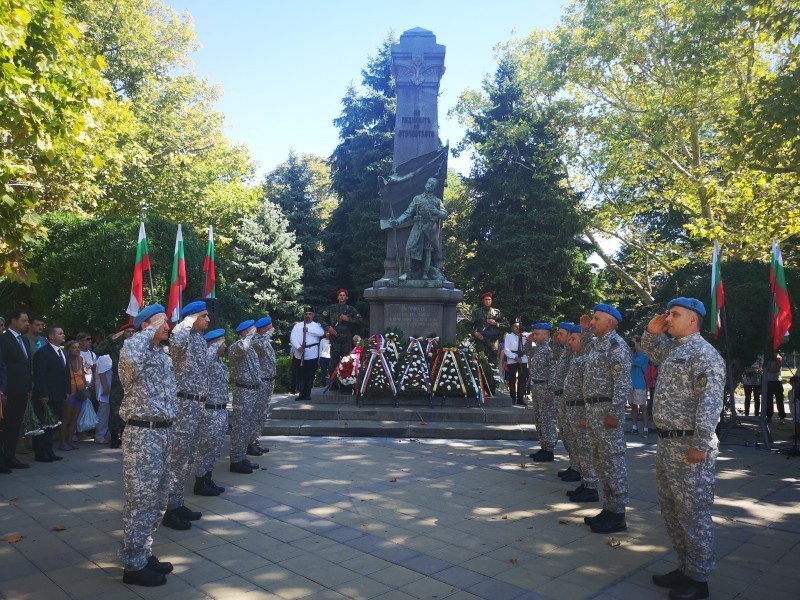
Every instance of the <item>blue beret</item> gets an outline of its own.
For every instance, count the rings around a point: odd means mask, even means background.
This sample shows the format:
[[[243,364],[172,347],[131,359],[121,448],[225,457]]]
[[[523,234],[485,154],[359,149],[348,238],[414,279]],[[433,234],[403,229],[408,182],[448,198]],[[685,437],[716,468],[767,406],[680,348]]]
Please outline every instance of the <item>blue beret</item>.
[[[551,331],[552,327],[549,323],[539,322],[538,322],[533,324],[532,329],[535,330],[542,330]]]
[[[194,301],[184,306],[180,314],[181,318],[184,318],[191,315],[199,313],[208,309],[204,301]]]
[[[568,332],[570,332],[570,329],[574,324],[570,322],[562,321],[558,323],[558,327],[559,329],[563,329]]]
[[[208,332],[203,336],[206,341],[212,341],[221,338],[225,336],[225,329],[216,329]]]
[[[569,334],[573,334],[575,333],[580,334],[582,333],[582,329],[579,325],[573,324],[569,324],[568,322],[568,326],[567,330]]]
[[[261,328],[266,327],[272,323],[272,319],[269,317],[262,317],[255,322],[255,326],[257,330]]]
[[[602,304],[597,304],[594,308],[595,313],[596,311],[604,312],[614,317],[620,324],[622,320],[622,316],[619,310],[612,306],[608,304],[604,304],[600,303]]]
[[[242,322],[238,325],[236,329],[236,333],[241,333],[255,324],[254,320],[250,319]]]
[[[153,316],[160,313],[166,313],[166,309],[162,305],[158,304],[154,304],[148,306],[144,308],[138,313],[134,319],[133,323],[135,327],[139,328],[142,324]]]
[[[670,301],[667,305],[668,310],[674,306],[679,306],[693,311],[697,313],[702,317],[706,317],[706,310],[704,304],[700,301],[694,298],[683,297],[679,297]]]

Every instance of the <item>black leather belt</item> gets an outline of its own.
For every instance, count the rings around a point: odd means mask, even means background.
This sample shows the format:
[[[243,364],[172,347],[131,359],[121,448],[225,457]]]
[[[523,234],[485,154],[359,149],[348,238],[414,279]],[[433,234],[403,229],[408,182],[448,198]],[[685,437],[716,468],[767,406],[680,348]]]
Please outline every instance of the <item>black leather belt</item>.
[[[607,402],[612,402],[612,398],[608,397],[593,397],[591,398],[586,398],[585,400],[585,404],[589,405],[590,404],[602,403]]]
[[[252,390],[256,390],[260,388],[260,384],[255,384],[241,383],[235,382],[235,387],[247,389]]]
[[[559,396],[563,395],[564,392],[563,389],[561,390],[555,390],[554,393],[555,396]]]
[[[584,400],[573,400],[571,401],[567,401],[565,402],[566,406],[570,406],[573,407],[578,406],[582,406],[586,405]]]
[[[549,381],[547,380],[543,380],[531,379],[532,384],[533,383],[540,384],[546,383]]]
[[[206,410],[207,409],[214,410],[223,409],[227,408],[227,403],[217,404],[206,403],[204,406]]]
[[[690,437],[694,435],[694,430],[663,430],[659,429],[658,434],[659,438],[669,438]]]
[[[270,382],[275,380],[276,378],[276,376],[272,376],[274,377],[263,377],[262,376],[261,381],[266,382]]]
[[[163,428],[167,428],[172,426],[172,421],[150,421],[133,419],[129,419],[126,423],[126,425],[145,428],[154,429]]]
[[[197,401],[205,401],[205,396],[197,395],[179,391],[176,395],[181,398]]]

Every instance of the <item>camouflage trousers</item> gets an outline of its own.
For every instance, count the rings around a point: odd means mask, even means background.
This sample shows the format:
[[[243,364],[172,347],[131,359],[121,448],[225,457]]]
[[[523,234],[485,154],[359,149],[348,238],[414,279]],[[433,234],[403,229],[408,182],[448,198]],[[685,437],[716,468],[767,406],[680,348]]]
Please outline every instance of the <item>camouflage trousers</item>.
[[[228,413],[227,408],[217,409],[210,409],[204,408],[201,417],[199,436],[194,458],[194,471],[196,477],[202,477],[208,472],[213,470],[213,466],[221,455],[228,423]]]
[[[252,414],[257,404],[260,389],[252,390],[234,386],[231,420],[230,463],[240,462],[246,458],[246,450],[251,438],[252,430]]]
[[[587,428],[579,427],[579,421],[585,417],[585,406],[564,406],[564,427],[562,434],[565,445],[572,449],[570,456],[572,465],[581,473],[581,481],[586,488],[596,489],[598,480],[593,461],[591,447]]]
[[[148,558],[151,554],[152,538],[166,510],[169,487],[169,467],[174,435],[172,428],[151,429],[139,427],[127,426],[122,437],[123,461],[123,485],[125,500],[123,511],[123,524],[124,530],[123,545],[118,555],[126,569],[139,570],[145,566]]]
[[[570,436],[568,429],[567,416],[567,407],[563,395],[554,396],[554,400],[556,404],[556,420],[558,432],[569,458],[570,466],[577,467],[577,457],[574,446],[575,440],[574,436]]]
[[[714,534],[711,510],[714,501],[716,449],[709,450],[705,461],[694,464],[687,462],[687,453],[692,441],[692,437],[659,439],[656,460],[656,474],[661,513],[669,536],[677,554],[679,570],[697,581],[706,581],[715,566]]]
[[[544,383],[532,383],[531,390],[531,405],[534,411],[534,420],[540,443],[541,448],[548,451],[553,451],[557,443],[558,436],[556,418],[556,399],[550,395],[548,384]],[[545,400],[547,396],[551,400]]]
[[[261,380],[261,387],[258,391],[258,399],[251,416],[251,432],[249,440],[251,444],[259,440],[265,422],[269,406],[269,402],[274,389],[275,381],[267,381]]]
[[[602,488],[603,498],[603,508],[614,513],[624,513],[628,500],[628,482],[625,456],[626,446],[623,427],[624,418],[623,413],[624,408],[614,409],[611,413],[619,419],[619,425],[612,429],[607,429],[603,424],[603,420],[609,409],[609,403],[604,402],[586,405],[587,431],[591,449],[593,464]]]
[[[170,466],[170,488],[167,509],[170,510],[178,508],[184,505],[186,479],[189,473],[190,463],[194,457],[200,433],[201,418],[204,405],[202,401],[186,399],[178,397],[176,403],[177,415],[174,427],[174,437],[172,455]]]

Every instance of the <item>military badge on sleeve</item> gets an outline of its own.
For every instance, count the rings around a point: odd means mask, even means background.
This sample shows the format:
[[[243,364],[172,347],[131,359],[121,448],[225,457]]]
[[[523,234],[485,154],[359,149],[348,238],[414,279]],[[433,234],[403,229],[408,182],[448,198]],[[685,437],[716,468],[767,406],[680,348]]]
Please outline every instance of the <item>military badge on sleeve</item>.
[[[697,384],[700,389],[705,389],[708,383],[708,379],[705,373],[702,373],[697,376],[696,380]]]
[[[615,373],[619,373],[622,369],[622,365],[620,361],[614,361],[613,365],[612,363],[612,368]]]

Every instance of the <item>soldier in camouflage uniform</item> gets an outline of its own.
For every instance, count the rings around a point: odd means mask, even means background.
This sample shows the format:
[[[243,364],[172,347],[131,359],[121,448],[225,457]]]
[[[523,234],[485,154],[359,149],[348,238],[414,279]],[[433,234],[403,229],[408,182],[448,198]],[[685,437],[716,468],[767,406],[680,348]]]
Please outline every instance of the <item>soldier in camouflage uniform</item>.
[[[260,466],[247,460],[246,451],[252,432],[252,413],[258,401],[259,390],[261,386],[259,357],[255,347],[256,330],[254,320],[248,320],[239,324],[236,330],[240,338],[229,347],[228,354],[234,382],[230,450],[230,471],[236,473],[249,474]]]
[[[531,385],[531,407],[534,411],[534,420],[541,447],[539,451],[530,455],[533,460],[539,462],[550,462],[554,460],[554,455],[553,451],[557,443],[556,407],[550,384],[554,363],[550,339],[551,324],[540,322],[533,325],[533,331],[526,341],[526,352],[528,356],[529,374]]]
[[[229,372],[227,367],[221,359],[227,349],[224,329],[216,329],[205,334],[204,338],[208,346],[209,374],[209,387],[208,394],[201,417],[200,436],[194,458],[195,481],[194,490],[195,495],[216,496],[225,491],[223,487],[217,485],[212,478],[213,466],[221,454],[228,423],[228,413],[227,409]]]
[[[110,448],[118,448],[122,445],[120,436],[124,426],[124,422],[119,415],[119,411],[124,395],[123,387],[120,381],[118,369],[120,355],[124,342],[136,332],[133,324],[125,324],[119,328],[119,331],[109,336],[94,348],[96,355],[108,355],[112,362],[112,377],[109,402],[109,418]]]
[[[331,346],[329,373],[333,373],[342,357],[349,355],[353,345],[352,339],[355,332],[353,327],[361,323],[362,318],[354,307],[347,304],[348,292],[344,289],[339,289],[336,294],[337,298],[337,303],[329,305],[322,313],[322,320],[328,334]]]
[[[654,575],[653,580],[658,586],[671,588],[669,598],[685,600],[708,597],[708,578],[715,565],[713,524],[710,512],[714,497],[715,479],[715,463],[718,452],[718,440],[714,432],[723,406],[723,393],[725,382],[725,365],[721,356],[699,333],[706,310],[700,300],[680,297],[667,303],[668,312],[654,317],[649,323],[642,339],[642,348],[653,363],[660,364],[653,407],[653,420],[658,430],[659,440],[656,461],[656,473],[661,512],[669,535],[677,554],[678,569],[664,575]]]
[[[208,378],[209,366],[208,347],[203,335],[207,331],[210,320],[204,301],[194,301],[185,306],[181,312],[182,321],[173,329],[170,339],[170,354],[174,364],[177,389],[177,416],[174,433],[175,437],[170,468],[170,491],[167,509],[163,522],[165,526],[179,530],[185,530],[191,527],[190,521],[201,519],[202,513],[188,509],[185,505],[185,486],[189,471],[189,462],[194,456],[200,434],[203,413],[208,394]]]
[[[558,476],[565,482],[580,481],[580,475],[577,466],[577,458],[571,445],[571,439],[567,433],[567,424],[565,423],[566,409],[564,394],[564,382],[572,360],[572,351],[566,342],[574,325],[563,321],[558,323],[558,328],[552,340],[553,361],[554,365],[550,379],[550,386],[556,406],[556,420],[559,433],[569,458],[570,463],[567,469],[558,471]]]
[[[255,339],[254,346],[259,358],[261,387],[259,391],[259,398],[252,414],[252,431],[246,454],[259,457],[270,450],[260,446],[259,441],[266,418],[271,397],[275,387],[276,371],[276,356],[271,341],[274,330],[271,317],[264,317],[255,322],[257,335]]]
[[[152,538],[166,509],[169,489],[169,465],[173,442],[173,422],[176,417],[176,389],[172,361],[160,344],[167,339],[169,332],[164,308],[160,305],[152,305],[143,309],[134,320],[134,326],[144,328],[125,342],[120,354],[119,375],[125,394],[120,410],[120,417],[127,422],[122,439],[123,453],[123,483],[125,498],[123,513],[124,537],[119,556],[125,567],[123,578],[125,583],[149,586],[156,586],[166,583],[166,574],[172,571],[172,564],[159,561],[151,552]]]
[[[472,335],[476,341],[476,349],[485,353],[487,359],[494,369],[497,376],[498,372],[498,342],[504,329],[508,327],[508,322],[500,310],[492,307],[493,299],[493,292],[486,292],[480,295],[482,306],[472,311],[469,323],[472,330]],[[496,382],[493,376],[490,380],[490,388],[494,391]],[[499,375],[502,381],[502,374]]]
[[[597,489],[597,477],[594,467],[590,443],[586,426],[586,416],[583,386],[586,362],[587,360],[586,347],[588,340],[588,333],[584,333],[578,325],[569,325],[567,341],[571,358],[568,372],[565,378],[563,391],[564,417],[564,443],[572,449],[572,459],[580,475],[581,484],[574,490],[566,492],[572,502],[594,502],[599,500]]]
[[[589,345],[584,374],[583,393],[584,397],[587,429],[591,446],[594,466],[603,489],[603,509],[598,515],[583,518],[594,533],[612,533],[626,530],[625,512],[628,501],[628,483],[625,456],[626,446],[623,426],[625,405],[628,401],[632,384],[630,372],[631,360],[629,347],[615,330],[623,318],[617,309],[607,304],[597,304],[591,321],[586,314],[581,317],[582,328],[590,325],[594,336]]]

